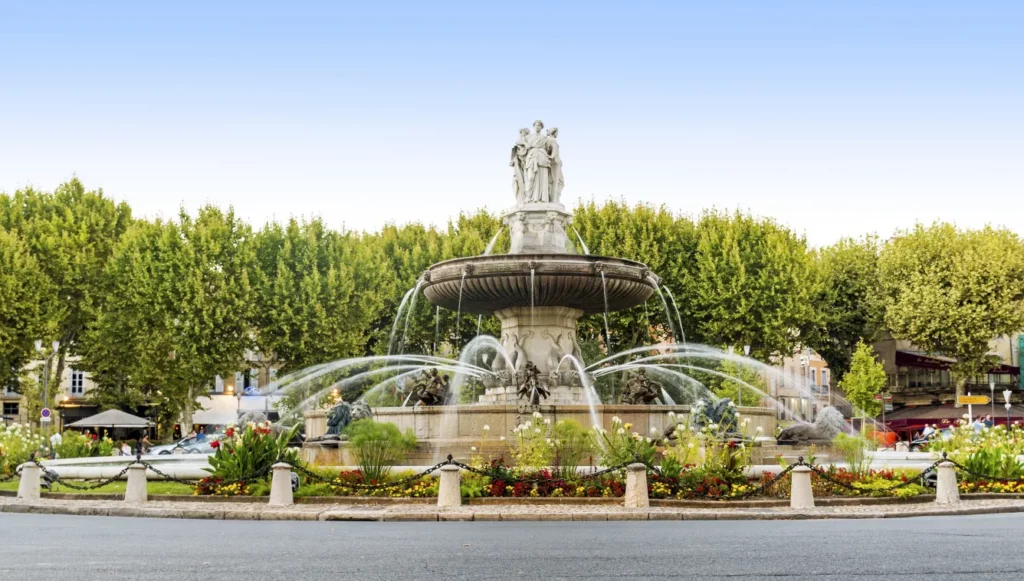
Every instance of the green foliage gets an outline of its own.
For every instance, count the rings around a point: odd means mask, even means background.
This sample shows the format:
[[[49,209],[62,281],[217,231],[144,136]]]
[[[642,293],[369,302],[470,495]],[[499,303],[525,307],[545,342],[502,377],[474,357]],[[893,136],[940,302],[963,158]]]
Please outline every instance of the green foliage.
[[[870,459],[866,453],[868,445],[868,442],[864,439],[855,435],[840,433],[834,439],[832,443],[833,447],[842,455],[843,459],[847,466],[847,471],[861,478],[868,473],[870,466]]]
[[[536,470],[551,465],[554,453],[553,441],[550,434],[551,426],[551,421],[538,412],[534,412],[529,421],[519,424],[513,431],[516,440],[511,453],[517,469],[521,471],[528,470]]]
[[[751,356],[766,362],[772,356],[791,354],[800,341],[800,335],[793,330],[806,331],[818,324],[819,315],[812,301],[819,283],[805,240],[772,220],[755,218],[738,212],[734,214],[707,212],[696,224],[697,242],[693,262],[685,277],[682,294],[695,327],[687,336],[712,345],[751,345]]]
[[[14,423],[0,428],[0,474],[12,473],[19,466],[28,461],[33,453],[43,451],[46,443],[44,438],[38,430],[28,425]]]
[[[51,194],[29,189],[16,191],[12,196],[0,195],[0,228],[17,234],[25,243],[44,273],[51,291],[44,310],[48,332],[37,337],[47,342],[56,339],[60,341],[60,349],[53,375],[60,378],[67,354],[77,354],[83,332],[93,321],[110,290],[110,281],[105,272],[105,266],[119,240],[132,223],[130,207],[124,203],[116,204],[101,191],[87,191],[77,178],[61,185]]]
[[[252,347],[252,297],[249,278],[255,267],[249,227],[237,219],[232,211],[224,212],[212,207],[203,207],[194,218],[182,211],[177,222],[140,222],[126,233],[107,269],[113,292],[90,332],[82,363],[98,384],[94,397],[106,396],[126,406],[144,399],[157,405],[168,424],[179,418],[184,432],[190,430],[195,401],[218,375],[226,375],[240,368],[246,349]]]
[[[53,295],[50,283],[28,246],[14,233],[0,229],[0,386],[11,386],[19,393],[23,367],[35,356],[34,340],[54,335],[56,326],[52,316],[55,304],[52,300]]]
[[[929,227],[919,225],[893,239],[883,250],[879,259],[879,270],[885,308],[885,323],[896,337],[907,340],[927,352],[943,354],[958,360],[951,370],[957,379],[957,394],[962,395],[967,379],[985,373],[992,363],[988,358],[989,342],[995,336],[1018,332],[1024,325],[1024,244],[1016,233],[1003,229],[959,230],[952,224],[937,223]]]
[[[656,449],[656,442],[650,437],[631,431],[634,426],[630,423],[623,423],[619,417],[613,417],[610,430],[600,430],[597,436],[600,440],[603,453],[603,461],[606,466],[616,466],[635,462],[639,462],[653,465]]]
[[[596,449],[596,445],[593,432],[577,422],[570,420],[560,420],[555,425],[552,431],[553,458],[552,463],[554,477],[569,480],[576,479],[578,467],[590,458]]]
[[[878,266],[879,242],[874,236],[867,236],[859,240],[847,238],[818,251],[816,265],[821,283],[814,301],[822,317],[820,326],[812,330],[807,342],[827,361],[835,379],[841,379],[850,367],[855,347],[860,342],[871,339],[881,322],[882,313],[879,297]]]
[[[352,423],[344,430],[358,460],[360,471],[368,483],[383,483],[387,481],[392,467],[404,459],[407,453],[415,449],[417,439],[410,428],[403,433],[393,423],[377,422],[371,419],[362,419]]]
[[[728,398],[740,406],[760,406],[767,387],[764,376],[755,369],[748,366],[743,366],[733,361],[723,360],[709,365],[716,367],[720,375],[701,373],[702,382],[720,398]],[[740,385],[733,378],[739,378],[745,385]]]
[[[109,438],[105,438],[94,440],[90,437],[79,432],[67,429],[61,436],[60,442],[52,447],[58,458],[106,457],[112,454],[115,442]]]
[[[1016,480],[1024,478],[1024,464],[1015,455],[1009,454],[998,448],[979,448],[965,458],[964,465],[968,472],[963,476],[969,480],[987,480],[991,479]],[[987,476],[989,478],[982,478],[974,474]]]
[[[857,344],[852,359],[849,371],[845,374],[839,384],[840,389],[846,394],[846,398],[855,406],[869,416],[875,416],[881,412],[881,402],[875,400],[874,396],[886,385],[887,379],[884,367],[880,362],[876,361],[873,349],[868,345],[862,342]]]
[[[261,353],[268,355],[268,364],[281,364],[280,372],[284,373],[335,359],[364,355],[372,322],[380,317],[383,306],[395,291],[393,278],[379,267],[385,260],[379,244],[371,244],[367,238],[351,233],[330,231],[319,219],[301,223],[293,219],[283,226],[276,223],[268,224],[255,238],[256,269],[254,279],[256,302],[254,324],[257,330],[257,344]]]
[[[215,452],[209,459],[210,467],[206,469],[214,479],[229,481],[244,479],[258,480],[268,478],[273,464],[280,461],[297,462],[298,453],[296,449],[288,448],[288,444],[298,431],[298,426],[283,431],[275,437],[268,422],[263,424],[250,424],[244,427],[230,427],[225,432],[226,437],[219,442]],[[255,479],[253,474],[263,474]]]

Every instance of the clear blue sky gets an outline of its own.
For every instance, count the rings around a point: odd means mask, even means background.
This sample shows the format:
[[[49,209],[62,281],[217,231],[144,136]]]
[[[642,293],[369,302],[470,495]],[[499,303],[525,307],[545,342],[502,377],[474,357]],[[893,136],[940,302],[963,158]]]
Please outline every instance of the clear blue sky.
[[[149,216],[174,214],[180,205],[229,204],[251,221],[319,214],[334,226],[373,230],[390,221],[443,223],[460,209],[500,209],[513,203],[507,153],[518,129],[538,118],[559,129],[568,200],[613,198],[664,204],[691,215],[713,205],[773,216],[821,244],[872,230],[886,237],[896,228],[939,218],[974,227],[990,223],[1024,230],[1024,2],[816,2],[527,3],[523,2],[304,3],[212,2],[0,2],[0,190],[9,192],[26,185],[47,189],[74,175]]]

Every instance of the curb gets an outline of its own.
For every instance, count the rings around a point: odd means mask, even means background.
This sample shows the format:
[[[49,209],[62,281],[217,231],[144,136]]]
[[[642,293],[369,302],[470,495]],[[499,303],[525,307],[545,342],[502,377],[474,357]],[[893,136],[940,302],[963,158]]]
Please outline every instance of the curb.
[[[248,510],[220,509],[185,509],[132,506],[109,507],[39,504],[29,502],[0,504],[0,513],[127,517],[136,518],[163,518],[219,520],[404,522],[496,521],[507,522],[573,521],[580,522],[613,521],[704,521],[827,520],[924,517],[1024,513],[1024,506],[1004,506],[972,507],[960,505],[912,512],[894,512],[878,511],[842,514],[810,512],[742,512],[726,511],[701,513],[678,511],[671,512],[638,510],[633,512],[566,512],[532,513],[511,511],[499,512],[468,512],[460,511],[414,512],[336,508],[320,511],[298,511],[282,509]]]

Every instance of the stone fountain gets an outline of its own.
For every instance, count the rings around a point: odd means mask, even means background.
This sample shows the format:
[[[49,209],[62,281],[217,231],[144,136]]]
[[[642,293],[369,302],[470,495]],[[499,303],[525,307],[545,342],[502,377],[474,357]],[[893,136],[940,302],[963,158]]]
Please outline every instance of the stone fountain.
[[[684,418],[690,410],[686,405],[641,405],[601,404],[587,378],[576,330],[578,319],[585,314],[607,314],[642,304],[655,294],[661,280],[639,261],[577,253],[569,235],[572,216],[560,201],[564,180],[556,128],[545,131],[543,122],[535,121],[532,132],[524,128],[511,148],[510,162],[516,205],[502,214],[511,241],[508,253],[460,258],[432,265],[416,285],[432,304],[461,313],[497,316],[502,325],[496,353],[482,362],[486,372],[479,378],[485,389],[469,404],[456,405],[451,396],[446,406],[377,407],[373,412],[378,421],[391,421],[403,429],[412,428],[424,447],[457,455],[478,440],[485,424],[494,435],[509,435],[525,415],[537,410],[555,419],[572,419],[587,427],[595,423],[609,428],[613,415],[633,424],[636,431],[661,433],[670,425],[669,410]],[[773,410],[745,407],[749,417],[767,433],[774,433],[775,417]],[[321,435],[325,412],[308,412],[307,438]],[[307,459],[330,464],[352,463],[343,453],[334,460],[307,453]],[[651,396],[628,401],[652,401]]]

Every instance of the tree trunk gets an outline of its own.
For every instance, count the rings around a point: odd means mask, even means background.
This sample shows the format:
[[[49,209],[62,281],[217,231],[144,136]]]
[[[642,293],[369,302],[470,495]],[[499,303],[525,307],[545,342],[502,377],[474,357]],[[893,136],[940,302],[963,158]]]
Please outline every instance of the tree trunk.
[[[180,422],[181,426],[181,433],[183,437],[191,432],[193,427],[194,399],[194,388],[190,386],[187,393],[186,400],[183,404],[182,409],[182,413]]]
[[[965,395],[965,390],[967,381],[967,377],[958,377],[956,380],[956,389],[955,393],[956,399],[954,404],[957,409],[962,407],[959,401],[961,396]]]

